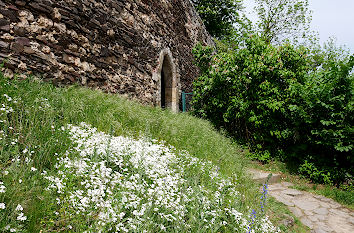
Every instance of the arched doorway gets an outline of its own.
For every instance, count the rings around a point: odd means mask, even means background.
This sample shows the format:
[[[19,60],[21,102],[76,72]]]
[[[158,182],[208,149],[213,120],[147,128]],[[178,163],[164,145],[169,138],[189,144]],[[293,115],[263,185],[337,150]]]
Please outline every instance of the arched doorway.
[[[176,70],[172,55],[169,49],[165,49],[161,51],[159,59],[159,66],[155,75],[157,76],[157,80],[159,80],[158,85],[158,97],[157,102],[160,107],[166,109],[170,109],[175,112],[178,112],[178,84],[176,76]]]
[[[173,92],[175,88],[173,86],[173,75],[172,68],[173,66],[171,60],[166,54],[163,59],[162,67],[161,72],[161,88],[160,86],[161,92],[161,97],[160,95],[161,101],[161,107],[164,108],[172,108],[173,100]]]

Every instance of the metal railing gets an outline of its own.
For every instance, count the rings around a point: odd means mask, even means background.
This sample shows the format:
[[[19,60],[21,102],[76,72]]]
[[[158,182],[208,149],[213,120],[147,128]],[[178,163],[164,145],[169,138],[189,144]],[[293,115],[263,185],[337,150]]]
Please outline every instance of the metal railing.
[[[183,112],[186,112],[187,110],[186,104],[187,106],[186,101],[186,96],[189,95],[193,95],[193,93],[187,93],[182,91],[182,108]]]

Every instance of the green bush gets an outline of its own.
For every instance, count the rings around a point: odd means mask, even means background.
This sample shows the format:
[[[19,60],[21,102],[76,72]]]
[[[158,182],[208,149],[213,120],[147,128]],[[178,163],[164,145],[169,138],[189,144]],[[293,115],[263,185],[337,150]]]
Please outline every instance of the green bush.
[[[330,174],[330,181],[323,179],[316,179],[322,182],[339,182],[350,176],[353,159],[352,153],[353,145],[351,138],[353,134],[353,76],[352,71],[354,63],[354,58],[344,59],[340,61],[326,60],[319,64],[309,50],[303,47],[296,48],[289,44],[285,44],[277,47],[269,44],[257,36],[252,36],[247,39],[244,47],[214,54],[210,48],[205,48],[199,45],[194,50],[197,65],[201,68],[201,76],[194,82],[194,114],[210,120],[217,127],[225,129],[234,137],[248,143],[260,160],[267,161],[270,154],[300,164],[304,164],[306,160],[314,164],[323,174]]]

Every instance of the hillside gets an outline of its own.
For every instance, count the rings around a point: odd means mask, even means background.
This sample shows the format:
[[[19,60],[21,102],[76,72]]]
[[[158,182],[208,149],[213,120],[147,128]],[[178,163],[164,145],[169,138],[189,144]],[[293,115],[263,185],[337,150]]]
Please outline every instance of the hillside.
[[[176,114],[153,107],[144,107],[137,103],[116,96],[78,87],[58,88],[30,78],[25,80],[9,79],[0,74],[0,98],[2,105],[0,116],[1,134],[0,157],[0,200],[1,206],[0,229],[7,231],[34,232],[84,232],[111,231],[144,232],[246,232],[249,228],[259,232],[272,232],[277,231],[263,213],[260,204],[262,194],[257,191],[255,186],[244,174],[244,168],[248,163],[242,156],[241,149],[227,138],[217,132],[209,123],[186,114]]]

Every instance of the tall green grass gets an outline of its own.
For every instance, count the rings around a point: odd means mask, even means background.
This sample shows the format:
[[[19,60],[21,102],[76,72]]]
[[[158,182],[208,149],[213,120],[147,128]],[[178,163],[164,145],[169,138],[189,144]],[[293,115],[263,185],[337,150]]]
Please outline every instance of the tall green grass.
[[[209,122],[196,118],[185,113],[176,114],[169,111],[150,106],[143,106],[135,101],[128,100],[119,96],[74,86],[66,88],[57,88],[50,84],[41,82],[31,78],[23,79],[7,79],[0,71],[0,101],[12,107],[16,111],[0,116],[3,121],[0,125],[4,135],[0,142],[0,180],[12,185],[7,187],[6,196],[0,196],[0,202],[7,202],[7,209],[14,210],[20,202],[26,212],[31,212],[28,221],[28,228],[30,232],[38,232],[44,224],[51,224],[52,206],[47,205],[52,197],[43,192],[45,185],[29,168],[34,167],[42,171],[53,170],[58,157],[63,156],[72,143],[65,131],[59,129],[68,124],[77,125],[82,122],[86,122],[99,130],[116,136],[121,135],[135,137],[146,136],[166,143],[173,146],[178,150],[187,150],[191,156],[211,161],[220,168],[220,172],[226,177],[236,174],[239,182],[238,190],[242,196],[241,207],[245,213],[250,209],[258,207],[260,194],[256,186],[243,172],[249,161],[242,155],[242,149],[230,139],[217,132]],[[15,211],[9,211],[4,215],[0,216],[0,230],[7,226],[2,220],[6,218],[16,218]],[[5,95],[11,96],[12,100],[8,101]],[[7,175],[3,173],[5,169],[11,172]],[[195,176],[202,176],[196,172]],[[14,139],[16,143],[11,144]],[[30,158],[27,162],[25,158]]]

